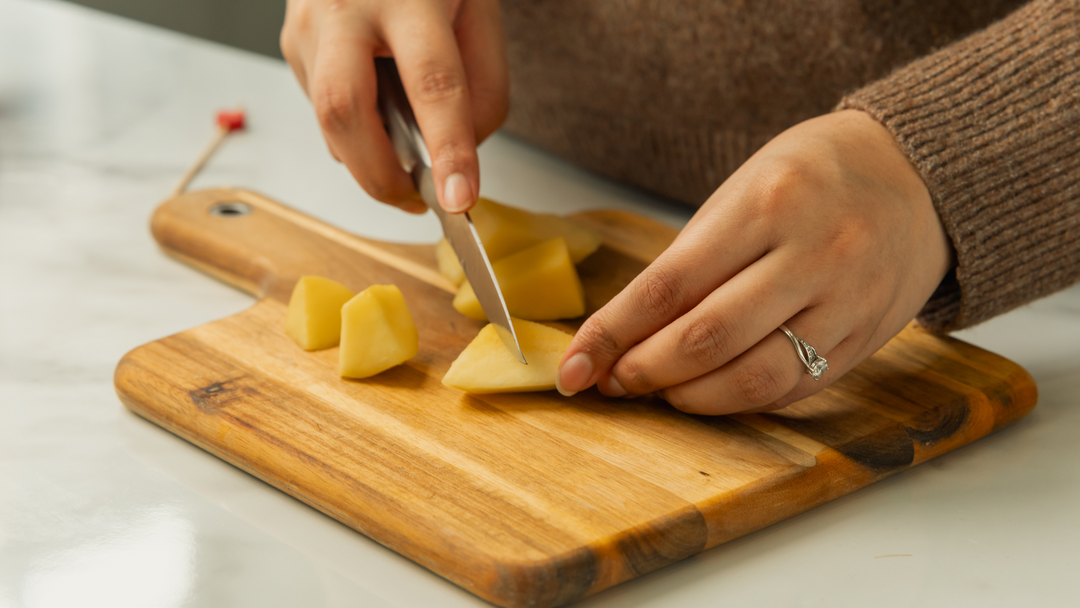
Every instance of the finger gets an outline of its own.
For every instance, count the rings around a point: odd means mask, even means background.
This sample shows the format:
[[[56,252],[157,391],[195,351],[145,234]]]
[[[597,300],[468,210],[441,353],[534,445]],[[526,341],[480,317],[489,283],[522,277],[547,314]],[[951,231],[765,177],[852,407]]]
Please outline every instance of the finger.
[[[720,367],[757,343],[768,334],[809,305],[816,285],[810,280],[794,281],[788,277],[805,276],[791,271],[793,254],[774,251],[748,267],[707,296],[696,307],[632,348],[615,363],[610,374],[598,385],[603,393],[609,396],[634,396],[649,393],[693,379]]]
[[[844,375],[866,359],[872,356],[897,334],[910,322],[908,308],[895,304],[884,315],[873,319],[852,330],[851,334],[829,353],[829,370],[821,380],[830,379],[830,383]],[[817,392],[821,389],[808,377],[802,381],[790,392],[776,402],[781,406],[786,406]]]
[[[834,307],[815,307],[802,312],[785,324],[792,333],[814,347],[818,354],[828,360],[829,368],[817,382],[806,373],[806,368],[789,338],[780,330],[772,332],[744,353],[727,364],[712,372],[662,391],[662,396],[677,409],[693,414],[722,415],[763,408],[775,404],[803,383],[813,383],[807,386],[811,394],[824,388],[840,376],[833,367],[844,369],[850,355],[846,352],[832,352],[850,333],[850,322]]]
[[[279,39],[279,44],[284,58],[290,66],[302,89],[306,95],[308,91],[307,80],[307,75],[312,46],[310,39],[310,16],[306,6],[299,2],[291,0],[287,4],[286,15]]]
[[[306,38],[308,17],[307,11],[303,11],[300,3],[293,0],[289,0],[285,5],[285,22],[281,27],[281,34],[277,40],[281,48],[281,53],[289,67],[293,68],[293,72],[303,92],[308,93],[307,73],[302,63],[300,37]]]
[[[875,351],[866,351],[867,337],[856,333],[846,338],[828,353],[827,359],[829,368],[816,383],[805,371],[793,389],[767,407],[762,411],[768,411],[785,407],[821,391],[843,376]]]
[[[582,325],[562,360],[557,384],[564,395],[585,389],[607,374],[611,367],[630,348],[686,313],[716,288],[767,253],[773,246],[773,227],[767,222],[756,221],[748,205],[722,202],[723,213],[712,213],[681,233],[669,248],[632,281],[628,286]]]
[[[502,125],[507,116],[509,108],[509,72],[498,4],[497,0],[467,0],[460,9],[454,25],[455,35],[460,52],[467,80],[476,143],[481,142]]]
[[[419,200],[411,179],[401,167],[377,111],[377,94],[373,55],[376,44],[372,35],[349,26],[345,19],[330,22],[321,30],[312,73],[310,95],[325,138],[334,156],[342,162],[365,191],[374,198],[412,212],[423,212],[424,206]]]
[[[740,201],[744,208],[740,214],[744,221],[764,221],[771,224],[784,219],[787,214],[783,210],[784,203],[794,196],[798,200],[806,200],[807,194],[782,170],[770,169],[768,163],[754,162],[768,153],[768,150],[759,150],[723,182],[720,186],[704,203],[685,225],[684,230],[695,228],[698,224],[714,217],[718,206],[731,207],[731,201]]]
[[[396,5],[399,10],[408,11],[407,18],[388,18],[385,34],[386,40],[393,53],[405,88],[432,160],[432,171],[438,199],[443,208],[454,213],[467,211],[476,201],[479,191],[479,170],[467,79],[452,28],[450,17],[442,3],[403,3]]]

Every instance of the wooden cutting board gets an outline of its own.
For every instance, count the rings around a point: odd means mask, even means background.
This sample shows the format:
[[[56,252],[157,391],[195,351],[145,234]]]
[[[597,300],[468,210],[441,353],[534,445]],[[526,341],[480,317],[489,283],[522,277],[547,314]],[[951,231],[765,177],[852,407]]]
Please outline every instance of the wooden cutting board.
[[[335,518],[474,593],[501,606],[553,606],[567,603],[774,523],[972,441],[1020,418],[1036,404],[1036,387],[1028,372],[1008,360],[958,340],[933,336],[912,324],[875,355],[823,392],[776,413],[709,418],[683,415],[655,399],[612,400],[591,389],[568,400],[554,392],[470,397],[439,382],[452,361],[482,326],[451,309],[452,287],[435,270],[434,247],[396,245],[358,238],[247,190],[217,189],[186,194],[162,204],[152,219],[153,235],[168,253],[260,298],[247,311],[139,347],[121,359],[114,378],[119,397],[129,409]],[[412,361],[365,381],[345,381],[336,376],[337,348],[310,354],[299,349],[282,333],[287,301],[297,277],[308,274],[332,277],[357,291],[375,283],[394,283],[402,289],[420,332],[420,352]],[[602,210],[573,217],[603,235],[605,246],[581,265],[591,312],[616,293],[674,238],[676,230],[628,213]]]

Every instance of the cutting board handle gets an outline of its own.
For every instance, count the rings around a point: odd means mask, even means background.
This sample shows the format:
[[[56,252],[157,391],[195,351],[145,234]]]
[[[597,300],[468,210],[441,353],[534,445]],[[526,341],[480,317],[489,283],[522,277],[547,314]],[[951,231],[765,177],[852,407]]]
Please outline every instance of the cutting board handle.
[[[287,301],[296,280],[301,276],[311,274],[332,277],[357,275],[357,267],[379,263],[451,293],[457,289],[434,269],[434,251],[432,245],[401,245],[368,240],[338,229],[248,190],[229,188],[217,188],[182,194],[161,204],[153,214],[151,228],[153,236],[168,254],[252,295]]]

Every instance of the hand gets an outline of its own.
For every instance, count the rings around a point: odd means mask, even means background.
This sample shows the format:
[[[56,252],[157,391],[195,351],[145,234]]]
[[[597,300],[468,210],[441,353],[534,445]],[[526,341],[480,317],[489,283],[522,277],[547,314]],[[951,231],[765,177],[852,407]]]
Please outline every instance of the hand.
[[[887,130],[863,112],[851,110],[822,116],[795,126],[768,143],[725,182],[698,211],[671,246],[614,299],[584,323],[561,362],[559,389],[569,394],[595,384],[607,396],[633,396],[657,392],[676,408],[694,414],[721,414],[778,409],[821,390],[876,351],[903,328],[924,305],[952,265],[952,249],[924,184]],[[783,323],[829,361],[829,369],[818,382],[808,376],[790,340],[777,329]]]
[[[359,184],[376,199],[419,214],[426,211],[407,173],[400,166],[376,109],[377,94],[374,57],[393,56],[431,156],[438,200],[448,212],[465,212],[475,203],[479,192],[479,172],[476,145],[502,125],[508,110],[509,80],[497,0],[288,0],[286,17],[281,36],[282,52],[312,102],[332,156],[344,163]]]

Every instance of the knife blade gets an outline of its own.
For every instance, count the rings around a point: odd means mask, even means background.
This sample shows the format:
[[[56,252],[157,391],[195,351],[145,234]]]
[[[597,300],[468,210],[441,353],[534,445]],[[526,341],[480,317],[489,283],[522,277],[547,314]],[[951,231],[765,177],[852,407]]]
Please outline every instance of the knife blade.
[[[378,90],[378,109],[401,165],[411,176],[418,192],[440,221],[444,234],[454,250],[488,320],[495,326],[496,332],[514,357],[523,364],[527,364],[515,331],[503,296],[485,249],[468,212],[460,214],[448,214],[438,203],[431,169],[432,161],[403,86],[394,60],[390,58],[375,58]]]

